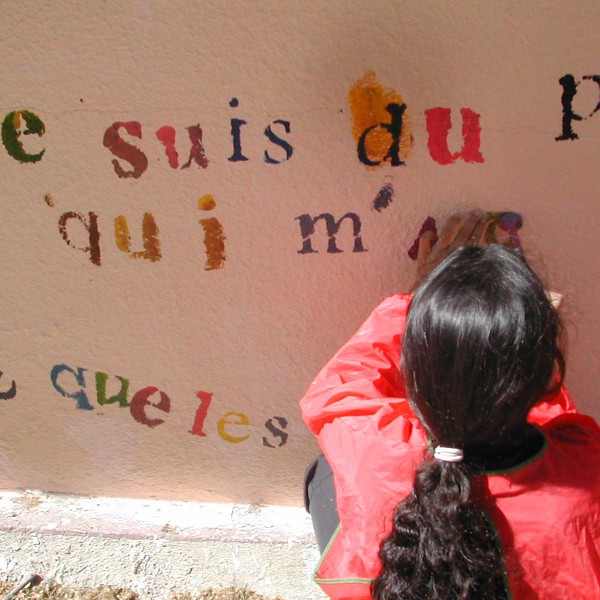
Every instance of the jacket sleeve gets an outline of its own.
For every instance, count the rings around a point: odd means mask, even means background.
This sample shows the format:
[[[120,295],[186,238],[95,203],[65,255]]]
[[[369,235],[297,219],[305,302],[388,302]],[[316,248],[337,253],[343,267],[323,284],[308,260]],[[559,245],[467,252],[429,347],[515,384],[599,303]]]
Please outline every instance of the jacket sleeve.
[[[354,335],[333,357],[325,366],[310,385],[300,404],[304,420],[308,426],[315,434],[319,434],[323,426],[337,417],[370,415],[376,413],[382,406],[387,398],[405,397],[404,385],[398,370],[399,365],[401,337],[404,331],[411,295],[395,295],[386,299],[377,307]]]

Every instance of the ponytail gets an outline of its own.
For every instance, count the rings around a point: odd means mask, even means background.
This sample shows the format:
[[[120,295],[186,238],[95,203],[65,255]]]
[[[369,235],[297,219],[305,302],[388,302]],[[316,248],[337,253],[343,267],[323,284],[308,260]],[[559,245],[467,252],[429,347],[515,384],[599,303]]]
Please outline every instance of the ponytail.
[[[393,518],[393,531],[380,548],[379,556],[382,566],[382,572],[372,585],[372,596],[377,600],[436,600],[507,599],[504,583],[505,567],[492,524],[472,496],[472,485],[468,467],[462,462],[453,463],[427,459],[417,470],[413,492],[396,507]]]
[[[400,502],[393,515],[393,531],[380,547],[381,574],[371,583],[374,600],[471,600],[507,598],[506,567],[493,525],[479,503],[481,496],[474,488],[473,474],[484,471],[489,456],[509,456],[517,450],[522,453],[524,440],[533,435],[526,422],[529,410],[548,389],[557,367],[562,380],[564,365],[558,343],[560,324],[559,317],[546,296],[543,285],[521,257],[497,244],[486,248],[468,247],[457,250],[442,262],[419,287],[411,302],[402,344],[401,366],[408,396],[434,445],[460,449],[465,453],[463,462],[449,462],[428,458],[417,469],[412,493]]]

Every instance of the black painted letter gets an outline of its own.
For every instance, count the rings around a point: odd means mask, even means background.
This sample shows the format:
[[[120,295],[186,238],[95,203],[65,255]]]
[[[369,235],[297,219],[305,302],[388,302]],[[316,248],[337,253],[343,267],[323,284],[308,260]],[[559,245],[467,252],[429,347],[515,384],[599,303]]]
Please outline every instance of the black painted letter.
[[[273,436],[281,440],[278,446],[273,445],[266,437],[263,437],[263,446],[271,448],[280,447],[286,444],[289,434],[282,430],[287,428],[288,422],[284,417],[278,417],[276,416],[271,419],[269,419],[265,422],[265,426]],[[279,428],[273,424],[273,420],[277,421]]]
[[[365,252],[360,234],[361,230],[361,222],[359,217],[354,213],[349,212],[336,221],[332,215],[328,213],[322,213],[316,217],[312,217],[307,213],[294,218],[299,221],[303,244],[302,249],[297,252],[301,254],[316,253],[317,251],[313,249],[311,236],[315,233],[315,223],[320,220],[325,220],[328,242],[327,253],[341,253],[342,251],[337,246],[335,237],[339,230],[343,220],[349,218],[353,224],[353,233],[354,237],[353,252]]]
[[[285,140],[281,138],[273,132],[270,124],[265,130],[265,136],[274,144],[279,146],[285,150],[286,158],[282,160],[273,159],[265,149],[264,153],[264,162],[272,164],[279,164],[290,159],[293,153],[293,147]],[[288,121],[278,119],[273,122],[273,124],[278,124],[283,125],[286,133],[290,134],[290,122]]]
[[[406,110],[406,104],[401,105],[394,103],[390,103],[386,107],[392,118],[390,123],[382,123],[368,127],[362,134],[359,140],[357,150],[359,159],[364,165],[373,166],[379,165],[382,161],[372,160],[369,158],[366,150],[366,141],[370,132],[380,127],[388,131],[392,136],[392,142],[386,155],[383,160],[391,159],[391,166],[398,166],[406,164],[400,157],[400,146],[404,113]]]
[[[594,115],[600,108],[600,99],[594,109],[588,116],[584,117],[574,112],[572,105],[573,99],[577,92],[577,87],[582,82],[576,82],[574,76],[570,74],[566,74],[558,80],[563,88],[561,99],[563,115],[562,118],[562,134],[554,139],[557,141],[568,140],[573,140],[579,137],[572,129],[572,122],[584,120]],[[594,81],[600,88],[600,75],[585,75],[582,80],[589,80]]]

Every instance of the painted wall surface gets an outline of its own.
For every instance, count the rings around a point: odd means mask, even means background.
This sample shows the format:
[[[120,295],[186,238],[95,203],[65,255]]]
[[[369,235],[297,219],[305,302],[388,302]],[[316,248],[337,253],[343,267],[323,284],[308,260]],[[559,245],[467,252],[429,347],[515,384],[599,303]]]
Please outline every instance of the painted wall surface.
[[[523,223],[499,223],[509,235],[518,236],[554,289],[565,294],[564,313],[569,326],[568,385],[580,409],[600,418],[597,384],[600,374],[600,297],[598,154],[600,147],[600,6],[599,2],[354,1],[42,2],[4,0],[5,25],[1,39],[0,256],[2,287],[0,298],[0,487],[105,495],[267,503],[300,503],[302,470],[318,448],[301,421],[296,402],[318,370],[385,295],[409,289],[415,265],[409,253],[420,231],[455,211],[474,207],[520,213]]]

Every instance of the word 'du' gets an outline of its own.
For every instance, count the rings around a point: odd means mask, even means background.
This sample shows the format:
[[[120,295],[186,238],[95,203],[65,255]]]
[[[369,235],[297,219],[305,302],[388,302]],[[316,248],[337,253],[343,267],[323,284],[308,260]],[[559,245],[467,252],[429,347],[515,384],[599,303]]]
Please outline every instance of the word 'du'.
[[[357,155],[360,162],[369,167],[376,167],[385,163],[395,167],[405,165],[411,149],[414,144],[413,124],[406,104],[398,92],[391,89],[386,89],[378,82],[374,72],[368,70],[354,85],[349,93],[349,102],[352,113],[353,125],[352,132],[357,143]],[[480,115],[469,108],[461,108],[463,148],[453,153],[449,148],[448,137],[452,126],[451,109],[446,107],[435,107],[425,110],[427,138],[427,146],[432,159],[439,164],[448,165],[460,159],[468,163],[484,163],[484,158],[480,150]]]

